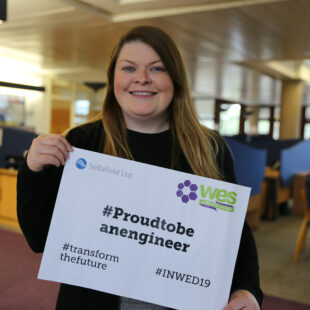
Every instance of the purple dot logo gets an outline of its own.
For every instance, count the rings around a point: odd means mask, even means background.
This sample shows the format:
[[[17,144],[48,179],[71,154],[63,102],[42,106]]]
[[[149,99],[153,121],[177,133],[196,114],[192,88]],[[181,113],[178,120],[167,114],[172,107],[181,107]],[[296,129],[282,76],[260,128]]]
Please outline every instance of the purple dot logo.
[[[187,203],[191,200],[196,200],[197,198],[197,196],[196,191],[198,190],[198,186],[195,184],[190,184],[192,183],[188,180],[185,180],[183,183],[179,183],[178,185],[178,189],[176,193],[177,197],[180,197],[183,203]]]

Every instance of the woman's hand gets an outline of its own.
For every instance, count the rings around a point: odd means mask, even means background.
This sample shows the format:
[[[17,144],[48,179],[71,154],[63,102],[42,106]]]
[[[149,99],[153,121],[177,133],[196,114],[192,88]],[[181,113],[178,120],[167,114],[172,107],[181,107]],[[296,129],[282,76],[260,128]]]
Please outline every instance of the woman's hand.
[[[58,167],[65,164],[65,160],[69,157],[69,152],[73,151],[72,147],[66,139],[66,138],[61,135],[57,134],[45,134],[41,135],[34,139],[28,153],[27,158],[27,165],[32,171],[37,172],[43,170],[46,165],[52,165]]]
[[[222,310],[258,310],[261,308],[260,307],[257,301],[253,295],[248,291],[244,290],[238,290],[231,294],[228,305]]]

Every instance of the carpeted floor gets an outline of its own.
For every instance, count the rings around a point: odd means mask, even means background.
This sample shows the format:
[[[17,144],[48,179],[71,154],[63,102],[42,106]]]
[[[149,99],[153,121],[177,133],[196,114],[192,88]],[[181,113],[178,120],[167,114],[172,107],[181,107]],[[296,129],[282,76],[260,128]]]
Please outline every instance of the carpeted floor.
[[[261,227],[258,231],[254,232],[255,237],[257,241],[261,266],[261,275],[262,287],[266,295],[263,304],[262,310],[310,310],[310,281],[309,277],[310,267],[310,244],[308,244],[308,250],[302,255],[300,264],[295,265],[292,261],[292,255],[291,248],[295,241],[296,230],[298,230],[300,221],[299,219],[284,218],[273,222],[263,222]],[[51,282],[36,279],[40,263],[41,255],[33,253],[28,247],[24,238],[21,234],[3,229],[0,229],[0,310],[51,310],[55,308],[56,299],[58,288],[58,284]],[[306,272],[303,268],[308,268]]]
[[[0,229],[0,310],[50,310],[55,308],[56,298],[59,284],[41,280],[37,280],[37,276],[41,259],[41,254],[34,254],[27,245],[25,239],[21,234]]]
[[[256,231],[254,231],[254,236],[257,244],[261,273],[261,285],[264,292],[270,295],[308,304],[310,310],[310,231],[309,231],[305,250],[301,253],[299,263],[294,263],[293,258],[298,232],[303,218],[282,215],[274,221],[263,221],[261,227]]]
[[[308,310],[310,309],[310,305],[300,303],[292,301],[287,300],[285,299],[267,295],[265,295],[262,307],[262,310]]]

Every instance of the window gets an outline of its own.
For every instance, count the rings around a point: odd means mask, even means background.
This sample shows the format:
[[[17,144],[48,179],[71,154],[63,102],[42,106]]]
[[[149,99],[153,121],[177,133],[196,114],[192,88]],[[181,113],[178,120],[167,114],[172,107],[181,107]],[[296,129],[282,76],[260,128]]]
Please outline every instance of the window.
[[[270,131],[270,121],[268,120],[259,120],[258,123],[258,128],[257,126],[258,132],[258,134],[263,135],[268,135]]]
[[[308,124],[305,124],[304,135],[304,139],[310,139],[310,123],[306,123]]]
[[[221,135],[226,135],[230,136],[235,135],[239,133],[240,115],[241,108],[240,104],[221,104],[220,121],[220,126],[219,131]]]
[[[214,129],[214,99],[204,98],[198,98],[196,99],[195,100],[195,104],[198,115],[199,115],[200,123],[207,127],[211,129]]]
[[[78,115],[82,115],[84,116],[89,114],[90,108],[90,104],[89,100],[79,100],[75,101],[75,114]]]
[[[80,124],[87,121],[90,113],[90,101],[88,100],[83,99],[81,100],[76,100],[74,103],[75,114],[74,117],[74,123],[75,125]]]

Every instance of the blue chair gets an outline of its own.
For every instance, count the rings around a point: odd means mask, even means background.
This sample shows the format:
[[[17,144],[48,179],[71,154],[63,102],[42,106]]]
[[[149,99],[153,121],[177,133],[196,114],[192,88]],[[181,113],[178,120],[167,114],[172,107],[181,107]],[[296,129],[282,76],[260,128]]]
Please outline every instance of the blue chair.
[[[18,167],[22,160],[24,152],[30,148],[33,139],[37,137],[37,134],[31,131],[22,128],[5,126],[0,126],[0,135],[1,139],[0,146],[0,168],[14,168],[18,169]]]
[[[308,174],[305,181],[305,187],[300,191],[302,200],[305,207],[305,213],[303,221],[300,229],[299,232],[296,245],[294,257],[294,261],[297,262],[299,261],[300,252],[305,248],[306,237],[308,228],[310,225],[310,174]]]

